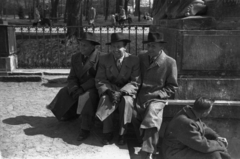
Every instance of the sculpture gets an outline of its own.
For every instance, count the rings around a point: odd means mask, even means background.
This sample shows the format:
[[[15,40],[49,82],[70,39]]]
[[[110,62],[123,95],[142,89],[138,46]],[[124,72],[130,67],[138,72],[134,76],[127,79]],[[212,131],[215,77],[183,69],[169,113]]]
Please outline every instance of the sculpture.
[[[161,19],[170,19],[181,18],[189,16],[201,15],[206,13],[207,9],[207,7],[204,0],[155,0],[154,3],[153,14],[154,18]]]

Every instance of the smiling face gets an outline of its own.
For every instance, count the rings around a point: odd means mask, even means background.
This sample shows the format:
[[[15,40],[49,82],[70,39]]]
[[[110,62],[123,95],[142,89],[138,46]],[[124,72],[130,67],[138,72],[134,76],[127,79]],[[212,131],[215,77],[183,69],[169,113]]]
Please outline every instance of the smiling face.
[[[115,59],[118,59],[122,57],[126,51],[126,47],[125,42],[121,41],[113,43],[112,43],[110,48],[111,52],[114,56]]]
[[[163,48],[162,44],[161,43],[153,42],[152,43],[148,43],[147,45],[148,51],[149,54],[153,55],[153,56],[158,54]]]
[[[81,41],[80,42],[80,46],[81,54],[87,56],[88,56],[94,51],[95,47],[96,46],[92,43],[88,41],[83,40]]]

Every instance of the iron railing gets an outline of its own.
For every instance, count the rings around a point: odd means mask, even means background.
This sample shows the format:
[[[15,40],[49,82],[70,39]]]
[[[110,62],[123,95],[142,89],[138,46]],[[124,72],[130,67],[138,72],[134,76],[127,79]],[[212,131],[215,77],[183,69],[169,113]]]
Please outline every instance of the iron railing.
[[[52,27],[42,27],[20,26],[8,26],[11,27],[15,27],[16,36],[17,44],[18,66],[20,68],[70,68],[70,63],[71,55],[80,51],[79,45],[76,43],[71,43],[68,45],[66,45],[65,40],[66,39],[67,27],[60,26]],[[144,46],[141,42],[146,38],[149,31],[149,26],[129,26],[121,27],[99,26],[95,26],[95,28],[90,27],[86,27],[82,28],[86,31],[93,32],[96,34],[97,39],[101,44],[98,49],[99,49],[103,52],[109,52],[109,46],[105,45],[105,43],[109,42],[111,33],[118,32],[124,32],[131,41],[131,42],[128,46],[128,52],[136,55],[142,50],[144,50]]]

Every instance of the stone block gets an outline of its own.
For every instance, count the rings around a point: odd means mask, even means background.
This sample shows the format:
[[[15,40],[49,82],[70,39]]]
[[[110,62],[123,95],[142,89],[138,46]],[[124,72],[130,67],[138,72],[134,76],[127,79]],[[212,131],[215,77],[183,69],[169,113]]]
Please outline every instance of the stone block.
[[[176,59],[177,62],[179,75],[194,75],[209,76],[214,75],[221,76],[240,76],[240,53],[239,55],[240,49],[239,45],[240,37],[240,30],[187,30],[175,29],[157,26],[152,26],[149,31],[161,32],[163,33],[166,41],[165,47],[168,55]]]
[[[17,56],[15,55],[11,55],[7,57],[0,57],[0,72],[6,72],[11,71],[17,68],[18,64]]]
[[[187,30],[192,30],[196,29],[201,30],[215,29],[216,27],[216,22],[215,18],[211,17],[197,16],[190,16],[192,17],[187,17],[179,19],[170,19],[172,20],[161,19],[153,22],[156,24],[162,27],[171,28]]]
[[[231,100],[235,101],[239,100],[240,94],[240,78],[219,78],[215,77],[207,78],[187,77],[189,78],[179,78],[178,81],[179,87],[177,92],[175,96],[175,98],[180,100],[184,99],[193,100],[197,98],[198,97],[203,96],[217,100]]]

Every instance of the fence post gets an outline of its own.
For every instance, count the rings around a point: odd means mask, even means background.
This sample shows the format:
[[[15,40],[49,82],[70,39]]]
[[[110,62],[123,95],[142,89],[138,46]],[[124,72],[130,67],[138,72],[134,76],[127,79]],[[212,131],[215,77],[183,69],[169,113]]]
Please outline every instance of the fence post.
[[[0,73],[6,73],[15,69],[16,67],[17,69],[17,56],[15,53],[17,52],[16,45],[16,41],[15,28],[12,26],[8,26],[8,25],[7,21],[4,21],[0,20],[0,58]]]

